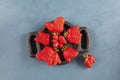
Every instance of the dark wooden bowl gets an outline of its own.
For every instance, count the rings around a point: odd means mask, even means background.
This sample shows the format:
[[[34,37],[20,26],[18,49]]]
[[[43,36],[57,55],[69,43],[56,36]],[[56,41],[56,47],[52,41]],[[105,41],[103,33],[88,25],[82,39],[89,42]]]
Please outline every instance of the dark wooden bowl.
[[[82,39],[80,44],[78,45],[73,44],[69,43],[66,45],[73,47],[73,48],[78,50],[80,54],[81,52],[85,53],[83,52],[88,52],[90,49],[90,38],[89,33],[87,27],[80,27],[79,30],[81,34],[82,32]],[[36,53],[42,50],[44,47],[43,45],[36,42],[34,40],[35,37],[38,36],[37,32],[30,32],[28,38],[27,44],[30,55],[30,57],[36,58],[35,57]],[[65,20],[64,29],[65,30],[67,30],[69,28],[74,26],[74,25],[66,21]],[[60,64],[64,64],[68,63],[68,61],[67,63],[63,56],[61,52],[60,51],[59,55],[61,59],[62,63]],[[42,29],[38,31],[42,31],[50,34],[51,36],[51,32],[50,32],[45,28]],[[51,42],[52,43],[51,41],[50,41],[50,46],[52,46]],[[60,35],[63,35],[63,33],[60,33]],[[51,39],[53,38],[51,37],[50,37]]]

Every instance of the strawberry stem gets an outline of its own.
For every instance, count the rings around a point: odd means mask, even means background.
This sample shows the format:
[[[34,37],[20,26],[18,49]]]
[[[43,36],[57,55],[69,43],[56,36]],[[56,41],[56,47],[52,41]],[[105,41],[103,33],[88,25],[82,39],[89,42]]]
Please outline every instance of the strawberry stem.
[[[66,37],[68,33],[67,33],[65,30],[63,34],[64,36],[65,37]]]
[[[55,48],[54,47],[55,51],[59,52],[60,51],[59,48]]]
[[[58,33],[51,33],[53,36],[58,35],[60,34]]]
[[[67,44],[66,46],[65,44],[61,50],[62,51],[63,51],[67,48]]]
[[[83,54],[83,58],[88,58],[88,55],[87,54]]]

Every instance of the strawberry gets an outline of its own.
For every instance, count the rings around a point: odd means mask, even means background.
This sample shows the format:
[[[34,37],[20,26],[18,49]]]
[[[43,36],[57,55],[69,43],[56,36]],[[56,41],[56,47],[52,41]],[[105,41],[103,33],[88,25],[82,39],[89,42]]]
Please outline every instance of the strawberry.
[[[70,43],[79,44],[81,41],[82,34],[79,32],[79,26],[75,26],[73,27],[68,29],[66,33],[64,35],[66,38]]]
[[[53,35],[55,36],[52,36],[53,40],[58,40],[58,36],[57,35]]]
[[[63,55],[67,62],[70,62],[71,60],[71,58],[75,58],[78,54],[78,51],[72,48],[73,47],[69,47],[67,48],[63,51]]]
[[[34,39],[35,41],[44,45],[48,45],[50,41],[50,35],[47,33],[45,33],[41,31],[42,32],[38,32],[39,36],[38,36],[35,38]]]
[[[88,59],[85,59],[84,61],[84,65],[88,67],[88,68],[92,68],[92,65]]]
[[[58,47],[59,43],[60,42],[53,42],[53,46],[54,48]]]
[[[95,63],[95,59],[93,55],[89,54],[88,53],[88,58],[91,64]]]
[[[53,43],[58,42],[57,40],[52,40]]]
[[[52,22],[47,22],[45,23],[45,27],[51,32],[58,33],[62,32],[64,29],[64,25],[65,19],[62,17],[58,17]]]
[[[62,47],[63,49],[63,44],[59,43],[58,47],[61,49]]]
[[[58,40],[58,36],[57,35],[53,35],[55,36],[52,36],[53,47],[56,48],[57,48],[59,44]]]
[[[52,48],[48,46],[46,47],[41,51],[36,54],[36,59],[45,61],[48,65],[49,66],[53,64],[56,66],[56,65],[61,63],[60,57],[59,56],[57,52]]]
[[[59,36],[59,42],[62,44],[66,44],[67,42],[64,37],[65,36]]]
[[[92,66],[95,62],[95,59],[93,55],[89,54],[85,54],[83,55],[84,61],[84,65],[89,68],[92,68]]]

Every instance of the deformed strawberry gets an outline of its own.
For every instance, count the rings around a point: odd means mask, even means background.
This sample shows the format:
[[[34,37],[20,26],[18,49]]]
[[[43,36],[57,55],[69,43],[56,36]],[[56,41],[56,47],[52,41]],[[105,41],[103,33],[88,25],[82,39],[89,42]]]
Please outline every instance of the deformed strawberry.
[[[53,35],[55,36],[52,36],[53,40],[58,40],[58,36],[57,35]]]
[[[83,55],[84,61],[84,65],[89,68],[92,68],[92,66],[95,62],[95,59],[93,55],[89,54],[85,54]]]
[[[64,37],[65,36],[59,36],[59,43],[64,44],[68,43],[67,42]]]
[[[78,51],[72,48],[73,47],[69,47],[67,48],[63,51],[63,55],[67,62],[70,62],[71,60],[71,58],[75,58],[78,54]]]
[[[61,49],[63,48],[63,44],[59,43],[58,47]]]
[[[82,34],[79,32],[79,26],[75,26],[73,27],[68,29],[66,33],[64,33],[64,35],[66,38],[70,43],[79,44],[81,41]]]
[[[50,34],[46,33],[45,33],[41,31],[42,32],[38,32],[39,36],[38,36],[35,38],[34,39],[35,41],[44,45],[48,45],[50,41]]]
[[[58,47],[59,43],[58,41],[54,42],[53,43],[53,47],[56,48]]]
[[[49,66],[53,64],[54,64],[55,67],[56,65],[61,63],[60,57],[59,56],[57,52],[52,48],[48,46],[43,49],[43,50],[36,54],[36,58],[39,60],[41,60],[45,61],[48,65]]]
[[[92,68],[92,66],[89,60],[90,59],[85,59],[84,61],[84,65],[88,67],[88,68]]]
[[[88,54],[88,58],[91,64],[94,64],[95,63],[95,59],[93,55],[92,54]]]
[[[52,22],[47,22],[45,23],[45,27],[51,32],[55,33],[59,33],[63,31],[64,29],[64,25],[65,19],[62,17],[58,17]]]

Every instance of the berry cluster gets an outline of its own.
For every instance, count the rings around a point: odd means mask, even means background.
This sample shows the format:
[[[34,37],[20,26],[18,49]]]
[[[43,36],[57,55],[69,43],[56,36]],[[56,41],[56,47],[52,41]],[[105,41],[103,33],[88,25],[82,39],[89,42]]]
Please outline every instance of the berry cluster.
[[[75,58],[78,54],[79,52],[73,48],[69,46],[67,46],[68,43],[75,44],[80,44],[82,35],[79,30],[79,26],[74,26],[69,28],[65,31],[64,32],[64,27],[65,19],[62,17],[58,17],[52,22],[45,22],[45,26],[50,33],[51,31],[51,34],[41,31],[38,32],[38,36],[35,38],[33,39],[37,42],[43,45],[44,45],[44,47],[41,51],[36,54],[36,58],[39,60],[41,60],[45,61],[48,65],[52,65],[52,64],[56,66],[57,64],[61,64],[62,62],[59,55],[59,53],[60,51],[66,61],[69,62],[70,62],[72,58]],[[83,56],[85,60],[84,59],[84,64],[89,67],[90,69],[91,67],[90,65],[88,66],[89,62],[88,64],[89,60],[88,62],[89,59],[90,61],[89,56],[85,56],[87,55]],[[93,64],[95,61],[94,59],[93,63],[91,60],[90,64]],[[92,58],[94,58],[93,56]],[[51,44],[53,45],[50,45]]]

